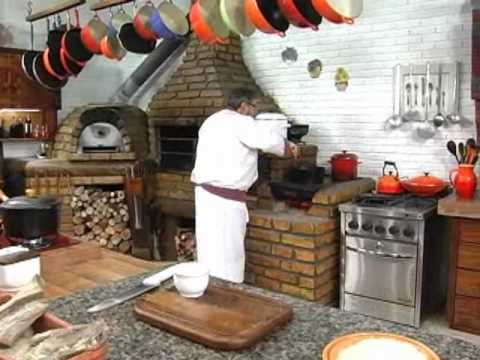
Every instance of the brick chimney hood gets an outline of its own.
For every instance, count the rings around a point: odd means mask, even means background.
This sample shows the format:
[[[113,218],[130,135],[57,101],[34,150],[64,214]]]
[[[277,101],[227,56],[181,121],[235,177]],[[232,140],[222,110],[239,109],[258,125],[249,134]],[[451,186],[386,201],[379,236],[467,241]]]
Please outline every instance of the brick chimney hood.
[[[202,44],[194,37],[187,48],[183,63],[169,81],[152,99],[149,108],[150,127],[165,125],[200,125],[208,116],[225,107],[229,90],[238,87],[244,87],[252,89],[263,94],[250,74],[242,58],[240,38],[231,36],[226,44],[216,45]],[[260,107],[260,111],[279,111],[277,106],[270,97],[264,97]]]

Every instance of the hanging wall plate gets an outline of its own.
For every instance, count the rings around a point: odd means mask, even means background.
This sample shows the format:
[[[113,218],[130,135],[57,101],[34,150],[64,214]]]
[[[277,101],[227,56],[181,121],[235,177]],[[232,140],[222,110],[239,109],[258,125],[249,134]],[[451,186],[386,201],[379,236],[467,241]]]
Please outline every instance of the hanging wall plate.
[[[319,78],[321,74],[323,67],[321,60],[315,59],[308,63],[308,71],[310,75],[311,78]]]
[[[350,77],[348,71],[344,68],[341,67],[337,69],[335,76],[335,85],[337,90],[340,91],[344,91],[347,89],[348,85],[349,77]]]
[[[298,54],[295,48],[289,47],[288,47],[281,53],[282,61],[287,64],[291,64],[297,61],[298,57]]]

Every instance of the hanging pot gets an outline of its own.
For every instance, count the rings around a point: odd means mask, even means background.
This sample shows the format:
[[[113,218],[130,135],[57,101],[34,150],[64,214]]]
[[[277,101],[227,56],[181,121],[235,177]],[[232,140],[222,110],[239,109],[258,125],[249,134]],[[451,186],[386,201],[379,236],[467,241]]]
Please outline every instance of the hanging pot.
[[[158,7],[158,11],[153,12],[152,16],[150,19],[150,26],[157,38],[176,39],[186,36],[190,30],[190,26],[187,17],[180,8],[164,0]]]
[[[0,210],[2,214],[5,231],[7,238],[14,239],[35,239],[57,234],[58,228],[58,223],[59,211],[61,200],[51,197],[45,197],[31,198],[22,196],[12,198],[0,204]]]
[[[318,13],[324,17],[329,21],[333,23],[340,24],[342,23],[353,24],[356,17],[360,16],[363,10],[363,0],[312,0],[312,4]]]
[[[33,71],[35,80],[46,89],[54,91],[59,89],[66,85],[67,79],[60,80],[51,75],[47,70],[44,64],[43,59],[44,55],[41,53],[35,57],[33,67]]]
[[[150,25],[150,20],[154,15],[154,13],[159,11],[155,7],[151,1],[149,1],[136,12],[133,22],[134,27],[137,34],[145,40],[156,40],[157,38],[156,34],[152,29]]]
[[[265,0],[245,0],[245,11],[250,20],[255,26],[259,30],[266,33],[272,33],[277,34],[283,37],[289,26],[288,20],[286,19],[275,1]]]
[[[254,26],[249,19],[245,13],[245,0],[220,0],[220,11],[222,19],[229,29],[233,32],[239,35],[247,37],[253,34],[256,30]]]
[[[58,53],[58,64],[55,65],[60,65],[61,71],[61,73],[56,71],[53,66],[54,63],[57,59],[54,59],[51,51],[50,48],[46,48],[42,55],[43,59],[43,62],[48,73],[59,80],[62,80],[66,78],[68,74],[64,67],[62,65],[59,56],[59,51]]]
[[[314,9],[311,4],[311,0],[278,0],[278,5],[284,15],[292,25],[302,28],[310,27],[312,30],[316,31],[318,30],[318,26],[321,22],[322,18]]]
[[[100,46],[101,41],[107,34],[108,27],[96,14],[87,24],[81,31],[81,39],[83,44],[87,50],[94,54],[102,54]]]
[[[117,36],[112,37],[110,36],[105,36],[102,40],[100,45],[101,49],[103,55],[109,59],[116,60],[120,61],[122,59],[126,56],[127,52],[120,43]]]
[[[58,24],[53,30],[49,31],[47,43],[48,48],[44,52],[44,56],[43,60],[46,67],[50,74],[60,80],[62,80],[68,77],[69,73],[62,64],[60,57],[61,41],[66,29],[65,27]]]
[[[428,197],[434,196],[443,191],[447,187],[447,183],[441,179],[433,176],[430,176],[428,172],[425,172],[425,175],[416,177],[406,180],[401,181],[402,186],[409,192],[413,193],[419,196]]]
[[[83,43],[81,37],[81,31],[78,10],[75,10],[76,23],[75,27],[66,31],[62,37],[61,44],[62,48],[70,59],[76,61],[80,63],[85,63],[93,57],[93,53],[88,50]]]
[[[377,193],[388,194],[400,194],[405,192],[404,188],[402,187],[401,182],[399,178],[399,173],[395,163],[396,162],[386,161],[384,163],[382,174],[384,175],[378,179],[377,186]],[[389,171],[387,176],[386,172],[386,168],[391,165],[396,172]]]
[[[77,76],[83,69],[84,65],[70,59],[66,54],[65,50],[62,47],[60,50],[60,60],[62,65],[67,71],[70,75]]]
[[[220,14],[219,4],[214,0],[199,0],[192,5],[192,7],[189,16],[192,28],[196,35],[201,41],[213,44],[214,43],[226,43],[229,32],[229,29],[223,21]]]
[[[31,23],[30,26],[30,50],[26,51],[22,56],[21,61],[21,66],[24,73],[27,78],[33,81],[36,81],[34,76],[33,69],[33,63],[36,56],[41,53],[41,52],[33,50],[34,46],[34,34],[33,23]]]
[[[345,150],[341,153],[335,154],[332,156],[330,161],[332,169],[331,170],[332,179],[336,181],[346,181],[353,180],[357,178],[358,168],[359,163],[357,154],[349,153]]]
[[[142,54],[147,54],[152,52],[155,48],[156,44],[156,40],[146,40],[141,37],[135,30],[133,23],[125,23],[121,28],[117,36],[118,39],[122,47],[126,50],[133,53]]]

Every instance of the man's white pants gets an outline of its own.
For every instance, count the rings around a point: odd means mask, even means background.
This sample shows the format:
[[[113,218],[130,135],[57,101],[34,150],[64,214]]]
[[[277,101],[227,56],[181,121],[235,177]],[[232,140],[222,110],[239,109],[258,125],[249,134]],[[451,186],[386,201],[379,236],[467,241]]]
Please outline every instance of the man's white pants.
[[[237,201],[226,199],[210,193],[199,186],[196,186],[195,191],[196,226],[195,230],[196,234],[198,261],[205,264],[209,269],[212,276],[226,280],[239,283],[243,282],[244,278],[245,260],[245,241],[246,227],[248,220],[248,211],[245,203]]]

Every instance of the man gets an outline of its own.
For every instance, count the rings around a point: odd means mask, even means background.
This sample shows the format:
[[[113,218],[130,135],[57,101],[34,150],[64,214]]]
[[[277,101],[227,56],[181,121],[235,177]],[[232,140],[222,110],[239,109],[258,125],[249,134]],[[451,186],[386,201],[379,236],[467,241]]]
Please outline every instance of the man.
[[[278,132],[256,125],[253,117],[256,115],[256,93],[245,89],[236,89],[231,92],[227,104],[227,108],[216,113],[206,119],[200,129],[195,164],[191,178],[196,185],[195,194],[196,220],[196,233],[198,261],[207,265],[212,276],[239,283],[244,281],[245,256],[244,241],[248,219],[248,213],[246,205],[246,192],[256,180],[258,176],[257,163],[259,150],[282,156],[287,154],[297,156],[298,149],[296,145],[288,141]]]

